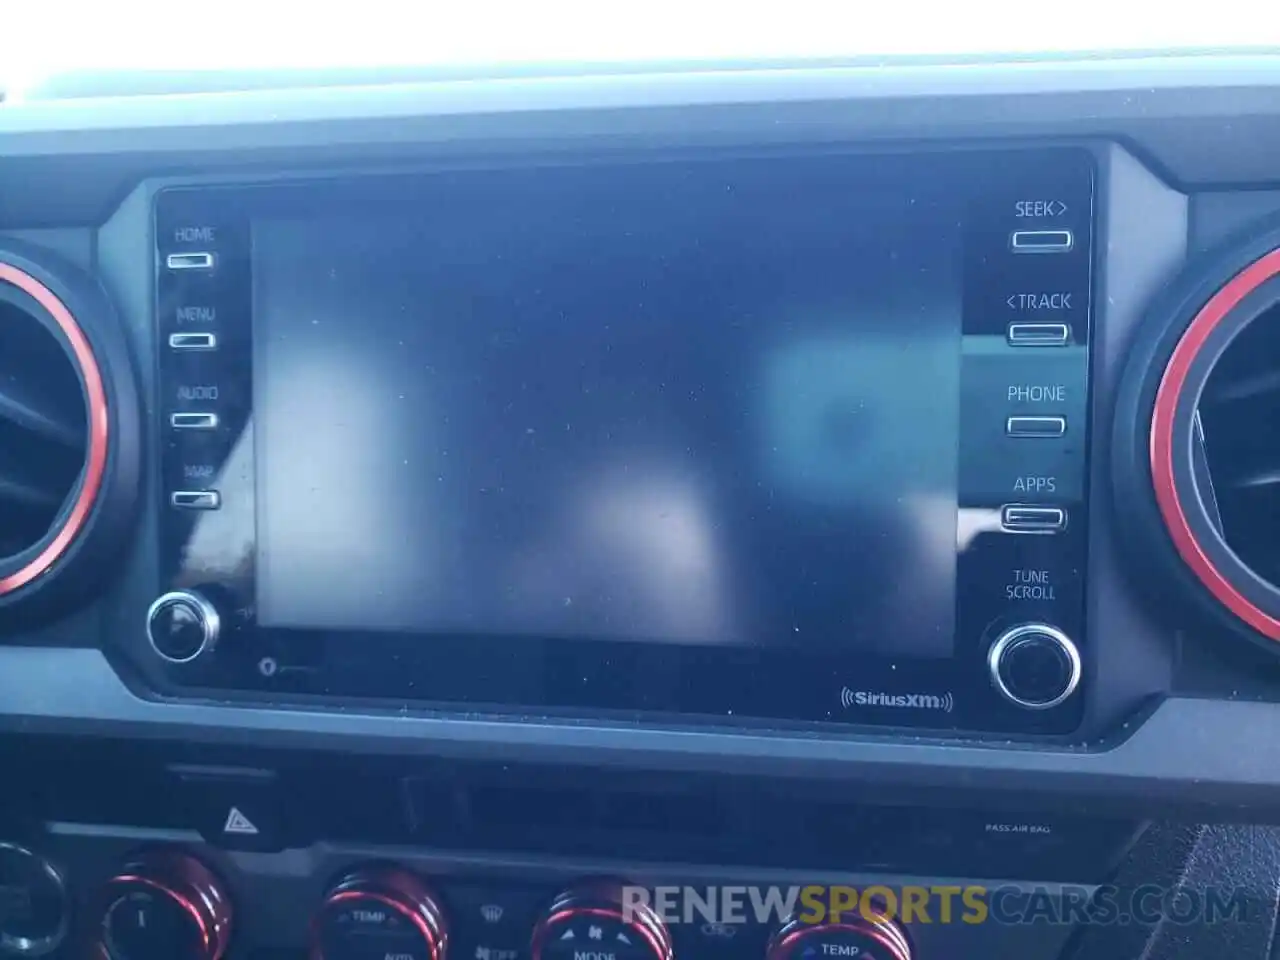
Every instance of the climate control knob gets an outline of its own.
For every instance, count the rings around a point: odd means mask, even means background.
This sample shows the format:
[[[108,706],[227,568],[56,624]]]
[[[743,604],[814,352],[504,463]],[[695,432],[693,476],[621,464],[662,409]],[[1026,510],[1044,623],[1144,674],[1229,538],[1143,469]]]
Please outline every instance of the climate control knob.
[[[993,684],[1005,699],[1024,709],[1043,710],[1055,707],[1067,700],[1079,685],[1082,672],[1081,658],[1075,645],[1061,630],[1042,623],[1030,623],[1013,627],[1003,632],[991,646],[988,656],[988,666]]]
[[[232,906],[223,887],[213,873],[198,860],[177,851],[162,850],[143,854],[131,861],[108,882],[96,955],[103,960],[219,960],[224,955],[232,930]]]
[[[667,927],[649,905],[646,898],[627,898],[621,883],[604,882],[572,888],[558,896],[535,927],[532,941],[531,960],[671,960],[673,953],[671,937]]]
[[[826,960],[830,958],[856,958],[860,960],[912,960],[912,952],[906,936],[898,924],[886,917],[860,916],[832,923],[808,923],[793,917],[770,938],[765,960]]]
[[[68,931],[71,908],[66,883],[60,871],[51,861],[29,849],[14,843],[0,842],[0,956],[33,958],[53,953],[63,942]]]
[[[417,875],[398,867],[386,865],[372,865],[350,872],[328,892],[312,924],[311,960],[383,960],[389,956],[399,960],[446,960],[449,938],[446,917],[435,895]]]
[[[202,594],[191,590],[180,590],[164,594],[151,604],[147,614],[147,635],[152,647],[161,658],[172,664],[188,664],[210,652],[216,647],[221,629],[221,619],[216,607]]]

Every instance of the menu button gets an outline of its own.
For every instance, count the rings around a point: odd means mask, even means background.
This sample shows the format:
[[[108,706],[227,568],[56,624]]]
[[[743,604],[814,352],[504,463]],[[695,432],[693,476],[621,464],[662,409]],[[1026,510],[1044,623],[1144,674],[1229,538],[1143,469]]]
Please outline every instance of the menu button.
[[[209,351],[216,350],[217,346],[216,334],[209,332],[190,332],[188,333],[174,333],[169,335],[168,342],[170,349],[176,351]]]

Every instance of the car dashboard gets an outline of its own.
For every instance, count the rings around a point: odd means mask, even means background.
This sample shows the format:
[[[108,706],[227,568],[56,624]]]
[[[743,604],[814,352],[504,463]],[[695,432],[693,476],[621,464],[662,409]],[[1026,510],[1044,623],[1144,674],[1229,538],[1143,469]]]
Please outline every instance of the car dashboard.
[[[1124,956],[1269,955],[1280,877],[1273,824],[1280,820],[1280,375],[1280,58],[1265,53],[661,64],[466,72],[66,75],[0,105],[0,761],[0,952],[22,956],[595,960]]]

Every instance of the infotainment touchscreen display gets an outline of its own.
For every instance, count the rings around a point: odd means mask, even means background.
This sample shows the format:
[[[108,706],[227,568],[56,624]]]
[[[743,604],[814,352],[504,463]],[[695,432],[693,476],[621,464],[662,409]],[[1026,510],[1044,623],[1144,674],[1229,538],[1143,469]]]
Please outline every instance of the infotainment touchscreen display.
[[[682,164],[441,178],[403,205],[335,209],[253,222],[258,618],[262,625],[550,636],[714,644],[826,645],[920,656],[949,656],[953,635],[961,348],[961,199],[943,183],[904,179],[888,166],[849,170],[821,161]]]
[[[1093,157],[1079,150],[791,151],[658,153],[458,164],[374,174],[311,173],[271,182],[177,184],[156,196],[162,590],[193,592],[192,610],[234,635],[213,658],[180,655],[172,673],[179,685],[518,709],[1049,731],[1071,729],[1082,700],[1042,692],[1080,683],[1084,630]]]

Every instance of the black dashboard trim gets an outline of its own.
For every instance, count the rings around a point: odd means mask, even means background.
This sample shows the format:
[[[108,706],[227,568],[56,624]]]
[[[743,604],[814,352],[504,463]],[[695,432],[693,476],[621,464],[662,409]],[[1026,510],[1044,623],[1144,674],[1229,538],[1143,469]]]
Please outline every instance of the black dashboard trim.
[[[537,718],[510,720],[449,718],[406,712],[369,713],[249,708],[213,704],[146,701],[130,692],[98,650],[19,647],[0,650],[0,702],[5,703],[0,732],[172,740],[192,744],[244,744],[249,736],[258,747],[405,756],[474,757],[479,747],[491,761],[553,762],[588,766],[869,782],[877,785],[1018,792],[1028,797],[1068,799],[1089,795],[1191,811],[1210,806],[1249,807],[1251,816],[1280,820],[1280,795],[1274,788],[1274,771],[1280,768],[1280,739],[1250,735],[1274,722],[1278,707],[1263,703],[1172,698],[1158,705],[1124,740],[1105,750],[1019,749],[932,742],[923,738],[811,737],[617,725],[556,723]],[[34,675],[46,680],[39,686],[28,682]]]
[[[674,142],[696,145],[778,142],[912,141],[1001,136],[1104,138],[1123,143],[1166,181],[1177,185],[1264,184],[1276,181],[1268,149],[1280,143],[1280,132],[1271,121],[1280,57],[1255,51],[1233,53],[1144,56],[1118,52],[1045,60],[993,58],[946,63],[878,61],[861,65],[710,69],[705,64],[661,70],[634,64],[626,74],[440,79],[351,85],[337,72],[328,84],[219,92],[182,92],[24,100],[19,92],[0,107],[0,179],[8,187],[0,202],[0,227],[102,223],[143,176],[244,169],[246,149],[256,167],[298,162],[299,153],[319,151],[325,164],[401,160],[428,150],[462,155],[518,145],[526,152]]]
[[[780,654],[687,649],[555,638],[511,644],[502,636],[385,636],[259,627],[251,613],[236,620],[235,639],[213,661],[156,668],[152,650],[132,642],[133,621],[112,630],[121,668],[131,659],[142,675],[137,689],[188,700],[209,696],[243,705],[359,707],[361,698],[375,708],[402,697],[424,710],[547,714],[558,719],[631,720],[641,711],[651,720],[731,726],[882,730],[891,727],[962,737],[984,731],[1047,743],[1078,741],[1084,695],[1043,714],[1014,708],[995,691],[985,662],[997,617],[1018,616],[1001,599],[1006,566],[1054,565],[1059,601],[1041,612],[1088,654],[1083,596],[1087,470],[1082,453],[1078,461],[1059,467],[1079,491],[1056,499],[1075,519],[1067,533],[1054,538],[1012,537],[957,562],[959,582],[974,584],[972,598],[961,603],[954,650],[946,657],[922,659],[803,646]],[[509,155],[479,163],[431,163],[388,172],[378,168],[283,170],[270,177],[167,178],[148,181],[160,264],[176,223],[217,223],[220,246],[220,356],[236,358],[217,370],[224,393],[219,420],[233,438],[252,420],[247,249],[251,221],[258,218],[309,216],[350,196],[347,209],[365,209],[393,192],[403,205],[425,204],[433,178],[444,177],[461,191],[473,176],[516,170],[586,178],[660,164],[702,169],[717,162],[796,164],[833,161],[874,172],[887,160],[899,171],[926,164],[920,176],[965,192],[966,252],[963,269],[968,336],[991,317],[978,290],[988,273],[985,250],[1005,251],[1007,225],[988,226],[989,211],[1005,198],[1054,191],[1083,212],[1072,224],[1081,257],[1077,282],[1087,306],[1073,317],[1074,340],[1086,357],[1093,337],[1093,192],[1101,144],[1001,141],[997,152],[974,143],[921,145],[906,155],[885,145],[633,152],[614,157],[587,152],[557,162]],[[222,597],[226,608],[253,610],[253,580],[188,555],[191,519],[161,511],[161,578],[167,589],[191,588],[194,568],[200,589]],[[859,677],[860,689],[895,691],[938,690],[954,697],[954,711],[889,711],[839,703],[833,677]],[[161,347],[169,329],[164,309],[171,281],[160,270],[155,305]],[[989,492],[961,481],[961,504],[990,506]],[[254,543],[253,509],[245,508],[233,538]],[[662,679],[628,686],[611,680],[634,673]],[[1087,360],[1081,361],[1078,382],[1088,410]],[[258,661],[270,654],[280,673],[261,674]],[[485,665],[510,658],[518,664],[497,675]],[[164,430],[156,430],[155,450],[166,451]],[[155,373],[161,383],[172,368],[161,362]],[[253,473],[241,450],[236,469]],[[172,383],[155,394],[171,397]],[[242,310],[223,309],[244,299]],[[993,326],[1003,343],[1002,321]]]
[[[860,149],[944,141],[989,146],[996,138],[1093,144],[1101,161],[1099,310],[1094,423],[1114,417],[1120,368],[1147,302],[1200,246],[1195,206],[1213,195],[1186,196],[1169,185],[1247,189],[1280,181],[1271,159],[1280,149],[1280,56],[1250,55],[1139,57],[1112,55],[1042,62],[969,62],[561,77],[445,80],[362,86],[15,101],[0,109],[0,228],[70,224],[85,234],[102,282],[110,288],[137,356],[152,349],[148,203],[163,178],[270,178],[279,169],[337,168],[624,150],[857,143]],[[1265,699],[1276,691],[1219,666],[1216,682],[1196,687],[1222,700],[1169,695],[1178,660],[1213,644],[1213,630],[1185,636],[1157,621],[1121,572],[1121,558],[1110,534],[1119,506],[1101,497],[1091,558],[1090,616],[1107,624],[1089,680],[1109,709],[1086,716],[1091,746],[944,743],[903,733],[892,739],[855,733],[633,727],[621,722],[386,711],[355,705],[331,711],[144,699],[130,689],[137,672],[118,673],[102,652],[77,646],[138,628],[155,519],[145,514],[121,585],[99,607],[32,641],[64,645],[0,647],[0,735],[133,739],[155,743],[353,753],[405,758],[460,758],[823,781],[876,791],[1005,794],[1036,805],[1103,805],[1280,822],[1280,741],[1268,734],[1280,719],[1280,704],[1241,699],[1246,686]],[[1228,193],[1217,230],[1262,216]],[[1090,482],[1107,483],[1110,458],[1099,456]],[[154,397],[152,372],[142,364],[143,396]]]
[[[1099,204],[1098,244],[1107,247],[1106,260],[1095,263],[1095,284],[1101,284],[1095,323],[1093,361],[1099,370],[1115,370],[1147,291],[1180,262],[1185,251],[1185,196],[1169,189],[1122,148],[1105,142],[1046,137],[1038,145],[1087,149],[1097,162],[1096,187],[1109,201]],[[1154,635],[1116,582],[1114,549],[1105,527],[1106,499],[1098,497],[1099,510],[1091,510],[1088,567],[1098,586],[1088,598],[1088,630],[1105,623],[1111,641],[1097,646],[1085,665],[1087,685],[1098,694],[1084,701],[1084,721],[1069,735],[1041,734],[1035,742],[1051,747],[1100,740],[1168,691],[1170,655],[1166,636]],[[283,167],[258,175],[241,170],[229,175],[158,176],[144,180],[103,229],[103,276],[122,303],[137,354],[147,356],[156,348],[152,324],[154,271],[149,247],[141,259],[134,243],[154,240],[150,212],[158,194],[167,188],[220,185],[286,183],[302,179],[371,173],[491,168],[496,166],[564,163],[564,159],[513,154],[510,149],[486,158],[437,156],[394,170],[366,165]],[[121,588],[106,606],[102,641],[113,666],[134,692],[164,702],[211,702],[249,706],[234,694],[186,690],[168,677],[146,644],[142,614],[156,597],[155,511],[144,511],[143,527]],[[284,709],[376,710],[387,704],[289,694],[281,691],[274,702]],[[628,723],[635,714],[599,710],[598,715],[558,716],[546,708],[528,707],[503,710],[506,717],[535,712],[550,723]],[[735,719],[702,721],[736,733],[762,729],[794,734],[779,721]],[[1108,422],[1111,390],[1105,375],[1092,384],[1091,423]],[[918,143],[916,149],[967,152],[984,148],[981,140],[969,139],[950,144]],[[575,164],[618,162],[603,151],[582,149],[571,156]],[[861,154],[893,153],[903,147],[854,141],[852,151]],[[631,151],[625,154],[634,161],[683,155],[682,151]],[[1103,457],[1095,455],[1088,483],[1106,486]],[[753,157],[795,152],[773,144],[749,150]],[[477,705],[452,716],[495,715],[498,707]],[[691,151],[701,156],[740,155],[741,148]],[[654,723],[696,723],[692,717],[653,716]],[[798,734],[820,736],[838,726],[814,725]],[[156,396],[155,370],[145,368],[148,396]],[[849,153],[851,148],[828,144],[809,151]],[[1004,150],[1028,146],[1029,140],[1002,139]],[[425,712],[447,709],[444,705],[418,702],[413,706]],[[854,734],[883,733],[886,728],[861,728]]]

